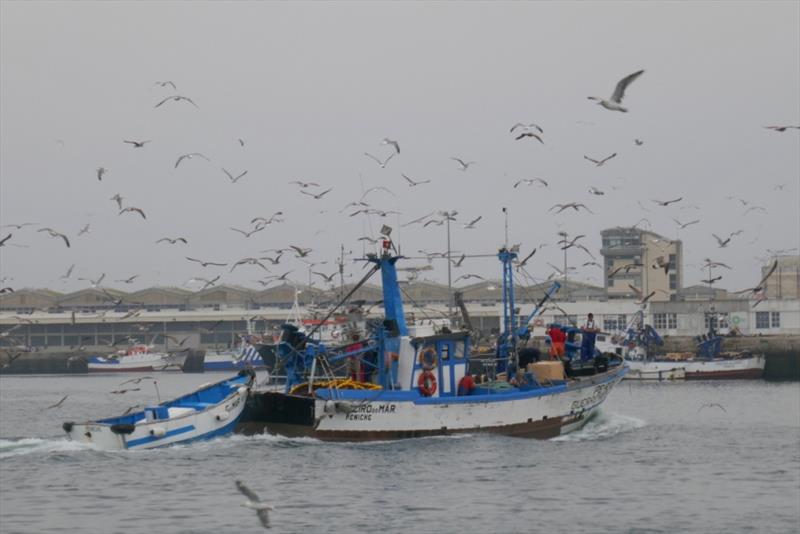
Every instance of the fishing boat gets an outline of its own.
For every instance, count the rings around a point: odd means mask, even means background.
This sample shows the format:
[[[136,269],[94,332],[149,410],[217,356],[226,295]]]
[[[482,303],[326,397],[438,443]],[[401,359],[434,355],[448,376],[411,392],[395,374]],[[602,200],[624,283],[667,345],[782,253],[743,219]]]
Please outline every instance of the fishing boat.
[[[204,359],[204,371],[232,371],[250,368],[256,370],[265,369],[266,364],[256,347],[251,344],[246,338],[243,338],[239,350],[215,351],[206,352]]]
[[[96,356],[88,358],[88,372],[93,373],[127,372],[181,371],[187,353],[184,352],[176,353],[154,352],[151,346],[143,345],[134,345],[128,349],[106,356]]]
[[[530,354],[517,347],[529,334],[528,323],[543,310],[543,304],[560,286],[556,283],[528,317],[520,321],[514,304],[513,265],[517,253],[502,247],[497,256],[503,265],[504,332],[498,339],[492,377],[476,382],[469,372],[471,341],[469,332],[418,332],[406,323],[395,264],[400,259],[389,252],[394,249],[387,235],[380,255],[367,256],[373,268],[351,291],[351,295],[375,272],[382,273],[384,319],[363,341],[336,348],[314,340],[312,331],[304,335],[295,325],[285,325],[275,352],[287,378],[283,390],[254,391],[249,398],[247,409],[237,431],[248,434],[264,432],[289,436],[304,436],[333,441],[367,441],[484,432],[535,438],[550,438],[580,428],[597,410],[628,369],[620,357],[612,360],[599,356],[568,368],[580,370],[567,375],[562,361],[528,361]],[[349,372],[344,376],[336,370],[344,364]]]
[[[640,380],[679,380],[738,379],[759,379],[763,377],[766,360],[764,354],[755,354],[746,351],[736,352],[722,352],[722,337],[712,330],[705,334],[695,338],[696,347],[694,352],[675,352],[656,356],[652,355],[654,347],[663,345],[663,339],[653,327],[644,323],[644,311],[639,311],[627,326],[625,339],[611,341],[611,350],[624,357],[631,369],[625,379]]]
[[[244,409],[249,390],[253,383],[256,374],[251,370],[242,370],[235,377],[204,386],[197,390],[172,400],[148,407],[143,410],[115,417],[82,423],[66,422],[61,425],[70,440],[93,445],[102,450],[146,449],[211,438],[232,432]]]

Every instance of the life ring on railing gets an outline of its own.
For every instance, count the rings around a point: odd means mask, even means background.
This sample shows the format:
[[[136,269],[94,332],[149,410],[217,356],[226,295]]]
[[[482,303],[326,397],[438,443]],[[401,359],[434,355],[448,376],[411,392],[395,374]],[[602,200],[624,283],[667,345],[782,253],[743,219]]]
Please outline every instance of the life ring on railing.
[[[436,392],[437,388],[437,383],[435,375],[431,371],[427,370],[420,374],[418,381],[418,387],[420,392],[423,396],[428,397],[432,396]]]
[[[425,371],[429,371],[433,369],[437,366],[437,356],[436,351],[433,347],[429,347],[420,352],[418,360],[420,365]]]

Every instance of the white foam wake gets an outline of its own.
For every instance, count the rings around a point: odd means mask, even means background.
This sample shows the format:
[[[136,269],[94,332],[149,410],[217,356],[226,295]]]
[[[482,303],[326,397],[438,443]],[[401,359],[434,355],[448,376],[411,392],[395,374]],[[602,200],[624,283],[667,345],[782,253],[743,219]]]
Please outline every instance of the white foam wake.
[[[551,441],[593,441],[607,439],[622,433],[629,432],[647,426],[645,421],[634,417],[613,413],[606,413],[601,411],[580,429],[576,431],[555,438]]]
[[[40,438],[21,438],[19,439],[0,439],[0,459],[4,459],[17,456],[32,454],[45,454],[61,452],[70,452],[96,449],[92,445],[71,441],[65,438],[42,439]]]

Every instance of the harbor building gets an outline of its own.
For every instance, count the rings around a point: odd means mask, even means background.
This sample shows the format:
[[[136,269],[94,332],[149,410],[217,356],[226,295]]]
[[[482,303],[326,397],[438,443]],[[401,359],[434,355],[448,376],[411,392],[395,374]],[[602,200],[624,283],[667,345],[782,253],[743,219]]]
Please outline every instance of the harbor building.
[[[762,277],[768,273],[774,261],[778,261],[776,270],[768,279],[766,285],[766,297],[769,299],[796,299],[800,298],[800,256],[782,255],[771,259],[762,268]]]
[[[615,227],[601,231],[602,244],[601,253],[605,270],[604,287],[609,298],[634,298],[636,293],[630,286],[634,287],[646,295],[653,291],[657,293],[649,300],[656,302],[676,300],[683,284],[683,261],[682,242],[678,240],[671,240],[653,232],[634,227]],[[609,277],[616,269],[621,269]]]

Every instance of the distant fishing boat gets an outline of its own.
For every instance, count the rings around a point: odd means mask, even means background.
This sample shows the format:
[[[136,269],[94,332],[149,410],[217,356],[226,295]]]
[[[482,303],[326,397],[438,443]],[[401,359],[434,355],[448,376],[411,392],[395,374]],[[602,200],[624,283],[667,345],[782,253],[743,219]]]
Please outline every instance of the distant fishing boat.
[[[240,350],[214,351],[206,352],[204,360],[204,371],[232,371],[249,368],[257,370],[266,368],[265,362],[256,347],[250,344],[247,340],[243,338]]]
[[[380,440],[481,432],[536,438],[550,438],[580,428],[595,412],[628,370],[622,359],[600,356],[568,367],[576,372],[566,375],[563,361],[527,361],[531,353],[517,347],[530,333],[527,325],[542,311],[544,302],[561,286],[556,283],[528,317],[520,321],[514,304],[513,263],[517,253],[504,248],[497,254],[503,266],[504,331],[497,341],[495,361],[491,368],[493,376],[476,384],[469,372],[471,338],[468,332],[452,332],[446,328],[437,333],[418,332],[406,323],[395,264],[399,257],[391,255],[391,241],[386,237],[381,256],[368,256],[374,267],[350,292],[357,290],[373,273],[382,272],[384,319],[367,339],[339,347],[329,346],[314,339],[314,330],[305,335],[294,325],[285,325],[276,352],[282,368],[286,370],[287,381],[283,391],[270,390],[254,391],[248,399],[248,408],[237,431],[250,434],[263,432],[338,441]],[[348,370],[344,377],[340,370],[345,366]]]
[[[185,352],[176,353],[154,352],[151,346],[145,345],[134,345],[128,349],[108,356],[97,356],[88,358],[88,369],[89,373],[127,372],[181,371],[186,356]]]
[[[65,422],[62,426],[70,440],[93,445],[104,450],[146,449],[211,438],[232,432],[240,417],[246,404],[247,395],[256,375],[250,370],[242,370],[235,377],[208,385],[181,397],[125,415],[83,423]]]

